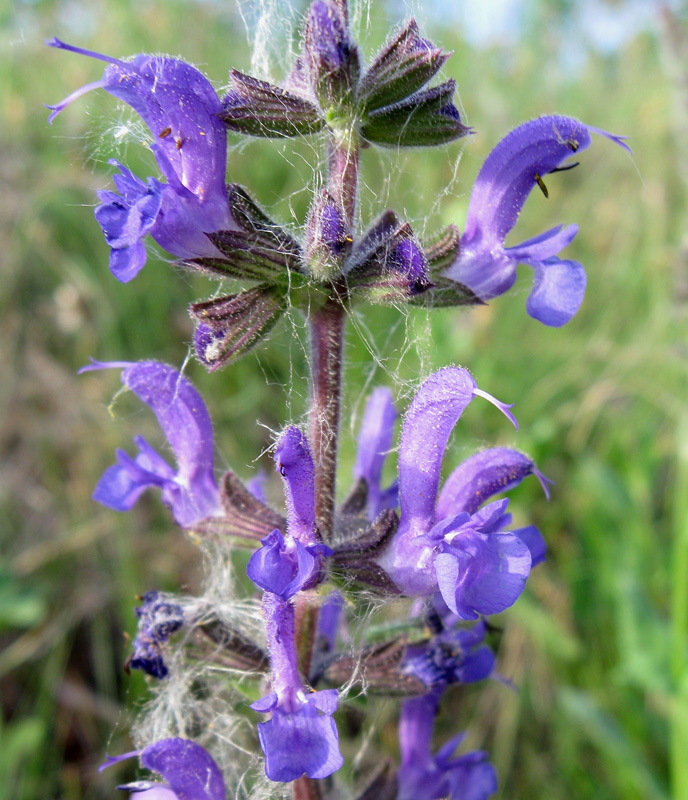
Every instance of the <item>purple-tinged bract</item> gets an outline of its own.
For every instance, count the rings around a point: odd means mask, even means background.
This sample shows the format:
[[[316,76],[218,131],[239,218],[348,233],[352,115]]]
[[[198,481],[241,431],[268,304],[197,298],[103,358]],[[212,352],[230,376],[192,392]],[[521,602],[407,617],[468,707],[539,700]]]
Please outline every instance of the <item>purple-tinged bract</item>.
[[[150,487],[161,488],[163,502],[170,508],[177,523],[184,528],[191,528],[202,520],[220,513],[219,493],[214,476],[213,442],[211,421],[202,399],[192,384],[173,367],[154,361],[137,362],[95,362],[80,372],[109,368],[122,368],[121,382],[153,410],[177,460],[176,472],[140,435],[134,439],[140,451],[134,459],[123,451],[117,450],[117,463],[104,473],[93,494],[95,500],[116,510],[123,511],[131,509],[143,492]]]
[[[114,275],[123,282],[131,281],[144,265],[146,256],[141,240],[148,232],[165,249],[180,259],[220,255],[205,234],[235,227],[230,214],[225,183],[226,159],[226,128],[217,115],[221,112],[221,103],[212,85],[198,70],[183,61],[163,56],[136,55],[132,61],[123,61],[65,44],[56,38],[47,44],[108,62],[102,79],[74,93],[51,109],[50,122],[72,101],[90,89],[101,88],[131,107],[147,125],[153,138],[151,146],[166,183],[150,178],[145,183],[116,162],[121,174],[114,179],[119,193],[105,191],[98,193],[102,204],[94,211],[111,249],[110,268]]]
[[[544,180],[549,173],[557,171],[570,156],[586,149],[591,143],[590,132],[599,133],[628,149],[620,137],[616,137],[565,116],[544,116],[519,126],[498,143],[486,160],[476,180],[470,200],[465,228],[456,262],[445,271],[444,275],[469,287],[483,300],[489,300],[509,290],[515,282],[517,265],[524,262],[535,269],[535,282],[527,302],[528,315],[547,325],[558,327],[569,321],[578,310],[585,292],[586,276],[583,266],[575,261],[558,259],[558,255],[574,238],[578,229],[576,225],[558,226],[517,246],[505,247],[505,238],[512,229],[529,194],[536,185],[544,186]]]

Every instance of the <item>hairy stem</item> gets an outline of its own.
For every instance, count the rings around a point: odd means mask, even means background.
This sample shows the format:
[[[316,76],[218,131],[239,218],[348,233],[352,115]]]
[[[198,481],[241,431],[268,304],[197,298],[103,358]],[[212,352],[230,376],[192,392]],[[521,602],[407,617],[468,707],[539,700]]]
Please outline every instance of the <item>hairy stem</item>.
[[[333,198],[340,203],[350,225],[354,224],[358,179],[359,147],[355,134],[341,136],[334,134],[329,144],[329,156],[328,189]]]
[[[344,323],[344,309],[338,298],[331,298],[311,316],[311,351],[312,369],[310,421],[311,444],[315,466],[315,507],[317,524],[324,541],[330,541],[333,533],[338,432],[339,425]]]
[[[316,468],[316,518],[321,535],[325,541],[331,540],[333,531],[338,433],[339,426],[344,326],[344,308],[333,285],[330,298],[311,315],[311,351],[312,359],[310,424],[311,442]],[[341,206],[349,223],[353,228],[357,190],[359,150],[355,137],[333,134],[329,143],[328,189],[333,197]]]
[[[322,800],[322,793],[318,782],[309,778],[305,775],[293,782],[293,800]]]
[[[310,673],[313,649],[318,619],[318,609],[317,602],[313,603],[312,592],[301,592],[294,597],[296,628],[296,646],[300,670],[307,679]]]
[[[334,524],[337,452],[340,412],[345,311],[336,288],[332,285],[332,293],[325,303],[310,315],[311,368],[310,442],[315,465],[315,513],[320,534],[325,542],[332,540]],[[334,134],[329,142],[328,189],[331,195],[340,205],[352,230],[355,217],[358,176],[359,148],[355,135],[344,137]],[[301,671],[308,676],[318,616],[317,606],[307,601],[297,609],[296,636]],[[304,775],[293,783],[293,800],[323,800],[319,783]]]

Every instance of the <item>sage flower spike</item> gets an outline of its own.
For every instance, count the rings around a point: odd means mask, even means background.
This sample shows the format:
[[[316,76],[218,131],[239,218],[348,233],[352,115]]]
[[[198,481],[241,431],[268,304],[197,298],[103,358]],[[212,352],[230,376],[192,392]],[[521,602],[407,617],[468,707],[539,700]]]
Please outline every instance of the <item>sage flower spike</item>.
[[[437,501],[441,464],[450,432],[475,395],[486,397],[511,418],[509,408],[478,388],[466,369],[444,368],[432,375],[419,389],[404,420],[399,455],[399,493],[401,514],[398,528],[387,547],[374,559],[403,594],[414,596],[429,596],[439,591],[450,610],[462,619],[475,619],[481,614],[495,614],[511,606],[522,592],[533,561],[528,545],[513,532],[505,531],[507,499],[499,500],[477,508],[493,494],[515,485],[535,468],[524,456],[502,449],[488,458],[476,458],[459,468],[458,476],[450,480]]]
[[[505,238],[515,225],[521,210],[532,189],[537,185],[546,192],[544,180],[548,174],[557,171],[569,157],[586,149],[591,143],[591,132],[605,136],[631,152],[621,137],[590,127],[573,118],[555,115],[541,117],[519,126],[498,143],[486,160],[477,178],[470,198],[465,229],[461,238],[458,258],[442,275],[471,288],[484,302],[507,292],[515,282],[517,265],[524,262],[535,269],[534,285],[527,302],[527,314],[546,325],[560,328],[576,314],[583,299],[586,285],[586,275],[583,266],[576,261],[559,259],[558,254],[577,236],[577,225],[558,226],[516,246],[505,247]]]
[[[93,499],[120,512],[130,510],[143,492],[152,486],[161,489],[163,502],[169,507],[176,522],[183,528],[191,528],[203,519],[221,514],[218,488],[215,479],[212,427],[209,415],[200,395],[190,382],[172,367],[155,361],[129,362],[94,362],[79,372],[121,367],[121,383],[153,410],[177,460],[176,471],[139,435],[134,440],[140,450],[134,459],[122,450],[117,450],[117,463],[106,470],[96,487]]]
[[[226,800],[227,794],[222,774],[217,764],[205,749],[191,740],[179,738],[169,738],[154,743],[140,750],[113,757],[108,757],[105,763],[100,767],[100,771],[134,756],[139,756],[142,766],[162,776],[165,782],[139,781],[117,787],[132,792],[137,800]]]
[[[95,214],[110,248],[110,269],[118,280],[127,282],[134,278],[145,264],[147,254],[141,240],[148,232],[160,246],[179,258],[212,257],[220,253],[205,234],[236,228],[230,213],[225,182],[226,164],[226,126],[217,116],[223,108],[213,86],[198,70],[183,61],[163,56],[138,55],[128,62],[68,45],[54,37],[47,45],[108,62],[102,80],[86,85],[52,107],[49,123],[70,103],[92,89],[100,88],[127,104],[143,119],[153,138],[151,147],[166,184],[150,177],[144,182],[116,161],[110,161],[121,172],[113,178],[118,192],[101,191]]]

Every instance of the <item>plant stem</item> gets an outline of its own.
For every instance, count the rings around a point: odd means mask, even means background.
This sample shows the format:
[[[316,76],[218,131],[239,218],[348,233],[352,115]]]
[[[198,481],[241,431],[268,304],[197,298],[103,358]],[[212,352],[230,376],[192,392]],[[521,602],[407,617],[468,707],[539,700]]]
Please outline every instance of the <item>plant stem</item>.
[[[358,179],[359,147],[355,133],[350,132],[346,135],[333,134],[329,146],[329,156],[328,189],[333,198],[340,203],[348,222],[352,227],[354,222]]]
[[[293,800],[322,800],[322,794],[318,782],[310,779],[305,775],[293,782]]]
[[[311,395],[310,424],[311,442],[315,467],[315,504],[316,518],[320,533],[324,541],[330,541],[333,533],[338,433],[339,425],[344,321],[344,309],[339,299],[330,297],[311,317]]]
[[[333,531],[336,477],[336,467],[339,424],[345,311],[334,284],[329,299],[311,315],[311,398],[310,423],[311,443],[316,470],[316,517],[321,535],[325,541],[331,540]],[[329,146],[328,190],[346,214],[349,225],[353,227],[357,190],[359,150],[355,137],[332,134]]]
[[[333,283],[328,299],[310,315],[311,357],[311,372],[310,441],[315,468],[315,513],[319,532],[325,542],[331,541],[334,531],[334,517],[336,490],[336,467],[340,414],[345,311],[337,288]],[[328,191],[340,205],[352,230],[355,217],[358,175],[359,148],[355,135],[343,136],[333,133],[329,145]],[[296,636],[301,671],[307,676],[309,671],[314,639],[317,628],[318,607],[307,601],[297,609]],[[292,800],[322,800],[322,795],[318,782],[304,775],[293,783]]]

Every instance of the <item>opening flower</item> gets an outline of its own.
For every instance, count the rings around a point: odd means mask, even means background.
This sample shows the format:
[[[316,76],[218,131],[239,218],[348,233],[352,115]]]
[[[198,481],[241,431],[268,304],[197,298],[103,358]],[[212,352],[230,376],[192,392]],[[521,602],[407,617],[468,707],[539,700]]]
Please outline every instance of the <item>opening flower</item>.
[[[454,683],[471,683],[483,680],[491,675],[496,660],[492,651],[484,642],[487,631],[484,622],[480,621],[472,629],[461,629],[454,627],[443,628],[426,642],[408,647],[404,659],[403,671],[412,674],[421,679],[429,689],[439,689]]]
[[[172,367],[155,361],[129,362],[94,362],[79,372],[120,367],[122,384],[153,410],[178,462],[176,471],[139,435],[134,440],[140,450],[134,459],[122,450],[117,450],[117,463],[106,470],[96,487],[92,497],[104,505],[119,511],[130,510],[147,488],[156,487],[161,490],[163,502],[169,507],[177,523],[184,528],[191,528],[202,520],[220,513],[220,503],[217,485],[215,481],[212,427],[209,415],[200,395],[190,382]]]
[[[576,164],[561,166],[569,157],[586,149],[591,143],[591,132],[605,136],[631,152],[622,139],[569,117],[552,115],[538,118],[519,126],[498,143],[486,160],[476,180],[471,196],[457,260],[443,275],[469,287],[483,300],[487,301],[509,290],[516,280],[516,268],[519,263],[529,264],[535,271],[535,282],[527,302],[527,314],[548,326],[561,327],[574,316],[582,302],[586,285],[586,275],[582,264],[572,260],[561,260],[557,256],[574,238],[578,230],[577,225],[558,226],[516,246],[505,247],[505,238],[515,225],[521,210],[532,189],[537,185],[548,195],[544,180],[549,173],[568,169]]]
[[[263,609],[272,666],[272,692],[251,705],[252,710],[271,714],[270,720],[258,724],[259,740],[265,756],[265,769],[268,779],[279,782],[291,782],[304,774],[313,779],[324,778],[338,770],[343,764],[336,725],[332,717],[338,705],[337,689],[312,692],[304,687],[298,672],[294,624],[294,605],[270,592],[264,592]]]
[[[140,781],[118,787],[123,790],[135,791],[137,800],[226,800],[226,791],[222,773],[214,760],[204,748],[190,740],[179,738],[169,738],[150,745],[140,751],[135,751],[114,757],[108,757],[105,763],[100,767],[100,771],[134,756],[139,756],[142,766],[161,775],[164,779],[163,783],[148,781]]]
[[[496,501],[479,508],[493,494],[513,487],[531,473],[539,475],[532,461],[520,453],[502,448],[475,456],[463,464],[448,479],[438,501],[437,497],[442,459],[451,430],[476,394],[487,398],[515,422],[509,408],[478,388],[469,373],[463,369],[445,368],[432,375],[418,391],[405,418],[399,452],[399,491],[401,516],[398,530],[385,550],[375,560],[404,594],[425,597],[439,591],[450,610],[463,619],[476,619],[478,615],[498,613],[513,604],[523,589],[533,561],[528,544],[515,533],[502,530],[510,518],[505,513],[509,500]]]
[[[439,699],[437,693],[430,693],[423,696],[406,700],[402,706],[399,725],[399,737],[401,760],[398,776],[398,800],[485,800],[497,791],[497,778],[495,769],[487,760],[487,754],[480,750],[452,758],[453,754],[464,738],[464,734],[460,734],[449,741],[433,756],[431,750],[432,737]]]
[[[47,42],[50,46],[88,56],[108,63],[101,80],[84,86],[56,105],[51,107],[50,123],[71,102],[91,90],[100,88],[132,107],[149,128],[153,139],[151,147],[166,184],[150,177],[144,182],[116,161],[110,161],[121,171],[114,179],[118,193],[104,190],[98,194],[102,203],[94,212],[110,248],[110,269],[120,281],[127,282],[136,276],[147,260],[142,238],[148,233],[166,250],[180,258],[215,256],[220,254],[205,234],[235,227],[230,214],[225,182],[226,162],[226,128],[217,115],[222,110],[220,101],[213,87],[200,72],[186,62],[163,56],[136,55],[131,61],[124,61],[66,44],[55,38]]]

